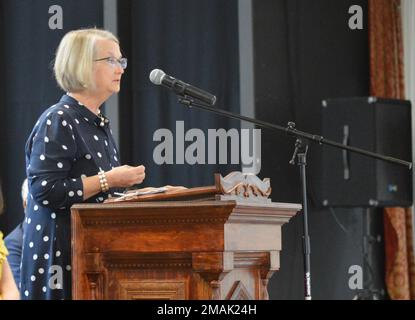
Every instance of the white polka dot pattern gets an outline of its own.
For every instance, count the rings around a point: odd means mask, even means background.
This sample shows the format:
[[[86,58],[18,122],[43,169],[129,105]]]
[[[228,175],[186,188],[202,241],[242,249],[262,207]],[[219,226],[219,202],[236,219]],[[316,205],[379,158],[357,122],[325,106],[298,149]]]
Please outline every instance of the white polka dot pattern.
[[[71,251],[70,228],[70,207],[76,203],[82,203],[84,199],[83,178],[95,176],[100,169],[107,171],[114,167],[120,165],[114,140],[111,135],[109,125],[100,126],[101,120],[84,106],[79,105],[73,98],[64,95],[61,101],[46,111],[39,119],[38,124],[33,130],[25,151],[28,161],[25,166],[29,177],[31,194],[28,198],[27,213],[25,220],[25,236],[21,268],[21,297],[27,299],[68,299],[71,285],[67,283],[67,272],[71,272]],[[65,273],[62,283],[48,284],[51,277],[56,271],[52,267],[61,268]],[[105,200],[103,194],[99,193],[89,200],[101,202]]]

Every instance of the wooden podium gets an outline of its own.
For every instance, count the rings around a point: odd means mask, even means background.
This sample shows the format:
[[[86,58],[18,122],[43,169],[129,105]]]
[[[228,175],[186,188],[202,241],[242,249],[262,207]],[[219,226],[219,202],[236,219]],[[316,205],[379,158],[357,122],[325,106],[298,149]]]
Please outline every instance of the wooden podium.
[[[261,180],[254,176],[233,173],[224,178],[215,174],[216,186],[189,189],[136,197],[122,201],[115,199],[103,204],[80,204],[72,206],[72,299],[268,299],[267,284],[273,273],[279,269],[279,255],[282,248],[281,239],[281,227],[302,208],[299,204],[271,203],[269,179]]]

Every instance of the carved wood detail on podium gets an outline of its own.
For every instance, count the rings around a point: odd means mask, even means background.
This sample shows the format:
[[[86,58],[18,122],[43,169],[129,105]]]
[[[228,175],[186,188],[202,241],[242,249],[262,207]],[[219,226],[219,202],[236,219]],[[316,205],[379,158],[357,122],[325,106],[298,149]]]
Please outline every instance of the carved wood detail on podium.
[[[281,227],[301,209],[301,205],[271,202],[268,198],[270,191],[269,180],[234,173],[224,178],[217,174],[217,186],[174,191],[174,195],[158,194],[139,197],[135,201],[111,202],[100,204],[77,204],[72,207],[72,259],[73,299],[268,299],[267,285],[270,278],[279,267],[279,254],[282,249],[281,238]],[[184,200],[190,197],[195,201],[171,201],[177,199]]]
[[[260,179],[253,174],[234,171],[224,177],[218,173],[214,175],[215,185],[202,187],[190,188],[181,188],[173,187],[162,193],[135,195],[143,189],[130,190],[121,197],[115,197],[107,199],[105,203],[145,202],[152,201],[176,201],[183,200],[187,201],[192,200],[231,200],[250,201],[256,203],[272,203],[269,197],[271,194],[271,186],[269,178]]]
[[[220,174],[215,174],[215,184],[221,195],[219,198],[225,200],[233,199],[238,200],[247,200],[257,202],[270,203],[272,199],[268,199],[271,193],[271,188],[270,179],[268,178],[261,180],[253,174],[250,174],[238,172],[232,172],[223,178]]]
[[[234,262],[235,268],[250,268],[264,266],[268,267],[269,265],[269,259],[270,253],[268,252],[239,252],[235,254]]]
[[[104,296],[103,290],[104,290],[103,280],[103,276],[102,273],[96,272],[87,272],[86,274],[88,281],[90,293],[91,300],[102,300]]]
[[[269,300],[268,286],[269,279],[261,279],[261,284],[262,292],[261,296],[262,294],[262,300]]]
[[[108,269],[159,269],[180,268],[180,269],[192,267],[192,257],[190,253],[182,252],[184,253],[144,253],[114,252],[110,252],[103,255],[103,265]]]
[[[268,286],[269,280],[272,276],[279,268],[279,253],[275,251],[270,251],[269,254],[268,258],[267,263],[265,266],[260,269],[261,287],[261,294],[262,300],[269,300]]]
[[[186,281],[166,280],[152,279],[150,280],[122,280],[118,282],[119,292],[119,298],[123,300],[150,300],[148,299],[155,300],[153,299],[162,300],[184,300],[186,297],[186,288],[187,284]]]
[[[241,281],[236,281],[234,285],[227,298],[229,300],[254,300],[254,298],[250,295],[248,291]]]
[[[221,298],[221,285],[220,281],[214,280],[210,282],[211,292],[210,300],[220,300]]]

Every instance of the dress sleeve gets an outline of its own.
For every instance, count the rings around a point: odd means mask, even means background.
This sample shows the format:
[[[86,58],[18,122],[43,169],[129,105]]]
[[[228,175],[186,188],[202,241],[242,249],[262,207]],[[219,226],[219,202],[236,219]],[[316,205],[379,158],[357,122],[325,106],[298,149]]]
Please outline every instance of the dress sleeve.
[[[27,172],[30,186],[30,192],[36,202],[46,207],[53,209],[61,209],[68,208],[75,203],[79,203],[83,201],[83,184],[80,177],[70,177],[71,167],[76,160],[77,146],[70,118],[61,110],[52,112],[40,123],[36,134],[33,139]]]

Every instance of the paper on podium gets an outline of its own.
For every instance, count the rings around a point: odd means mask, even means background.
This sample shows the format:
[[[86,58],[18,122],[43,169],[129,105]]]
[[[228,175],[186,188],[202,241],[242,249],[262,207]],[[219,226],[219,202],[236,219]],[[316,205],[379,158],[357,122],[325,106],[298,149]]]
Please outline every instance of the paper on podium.
[[[128,191],[124,193],[119,197],[112,197],[106,200],[105,203],[136,201],[191,201],[214,200],[235,200],[246,203],[264,203],[268,204],[273,201],[269,198],[271,191],[270,179],[266,178],[262,180],[253,174],[238,172],[232,172],[223,178],[220,174],[215,174],[215,185],[191,188],[187,188],[182,186],[173,186],[169,185],[159,188],[155,188],[151,187]]]
[[[217,191],[216,187],[212,186],[192,188],[188,188],[181,186],[172,186],[168,185],[163,187],[157,188],[151,187],[134,190],[130,190],[124,193],[115,193],[120,197],[112,197],[107,199],[104,203],[123,202],[148,201],[158,201],[181,200],[190,200],[213,199]]]
[[[145,195],[154,194],[166,192],[168,190],[166,187],[162,187],[160,188],[144,188],[149,190],[140,189],[140,190],[125,192],[127,193],[119,193],[115,192],[114,194],[121,197],[117,198],[119,200],[127,197]]]

